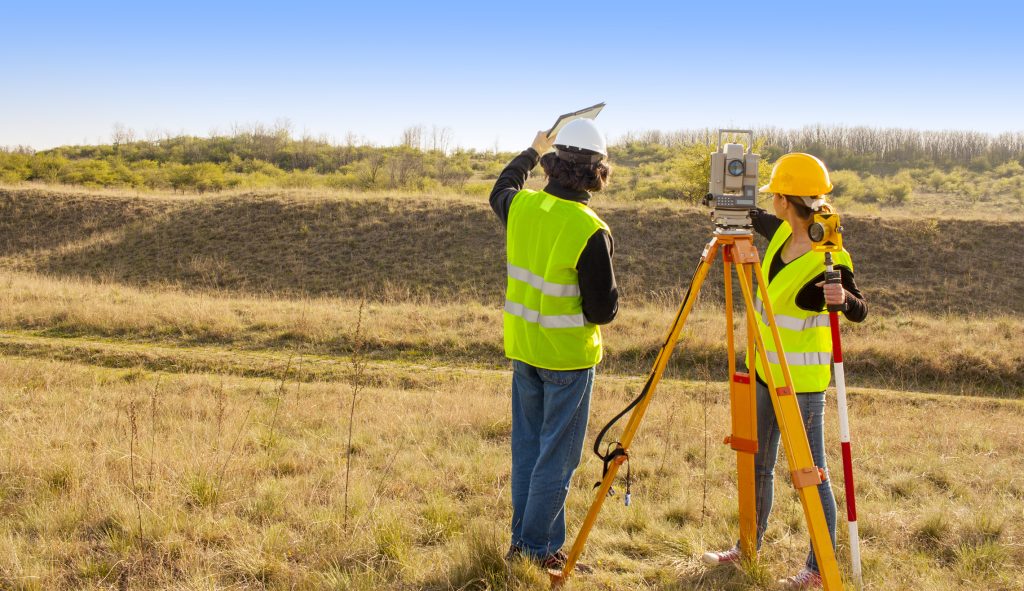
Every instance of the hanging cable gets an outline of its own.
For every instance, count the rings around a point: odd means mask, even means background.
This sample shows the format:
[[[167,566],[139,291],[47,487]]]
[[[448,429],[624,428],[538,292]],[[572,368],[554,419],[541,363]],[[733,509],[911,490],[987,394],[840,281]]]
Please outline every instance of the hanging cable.
[[[611,428],[649,395],[656,373],[652,371],[640,394],[602,428],[596,438],[593,447],[593,452],[603,463],[601,480],[594,484],[594,489],[598,488],[606,475],[612,461],[621,456],[628,462],[629,458],[627,452],[618,441],[607,444],[603,454],[601,450],[603,439]],[[686,293],[678,310],[672,326],[676,326],[680,321],[688,302],[692,295],[692,286],[702,262],[703,256],[694,269]],[[666,335],[659,354],[668,354],[665,350],[669,344],[672,332],[671,329]],[[609,496],[614,495],[614,489],[609,489]],[[629,480],[627,479],[627,493],[628,495]],[[627,465],[627,478],[629,474],[628,464]]]

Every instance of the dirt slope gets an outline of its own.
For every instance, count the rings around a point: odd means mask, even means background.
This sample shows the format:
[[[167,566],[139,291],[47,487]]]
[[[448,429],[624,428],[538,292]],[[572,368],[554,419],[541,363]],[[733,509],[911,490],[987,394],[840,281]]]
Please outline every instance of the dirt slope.
[[[136,285],[176,284],[191,288],[285,295],[369,295],[373,297],[500,300],[504,289],[503,230],[484,201],[423,196],[317,196],[282,194],[189,198],[62,194],[30,189],[0,190],[0,266],[56,275],[109,279]],[[854,256],[858,279],[876,312],[915,310],[942,313],[1024,312],[1024,275],[1016,272],[1016,262],[1024,259],[1024,246],[1018,225],[1012,223],[847,216],[845,220],[847,244]],[[616,239],[616,266],[625,299],[675,298],[686,283],[711,230],[704,211],[667,204],[602,204],[598,199],[594,206],[611,225]],[[720,275],[713,272],[705,293],[711,296],[719,291]]]

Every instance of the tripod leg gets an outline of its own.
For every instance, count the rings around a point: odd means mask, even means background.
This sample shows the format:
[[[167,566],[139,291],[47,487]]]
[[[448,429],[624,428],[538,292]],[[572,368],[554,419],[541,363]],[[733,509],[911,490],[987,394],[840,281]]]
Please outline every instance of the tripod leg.
[[[687,319],[708,273],[718,246],[714,238],[706,247],[687,296],[680,305],[673,323],[660,350],[645,386],[645,397],[633,410],[620,438],[620,446],[627,450],[649,405],[650,399],[666,367]],[[607,496],[621,463],[617,461],[611,463],[599,486],[594,499],[570,551],[563,569],[560,573],[549,571],[552,586],[558,588],[573,571],[585,545],[586,541]]]
[[[795,393],[788,363],[785,357],[760,264],[752,264],[762,300],[764,312],[767,317],[785,381],[785,388],[777,391],[771,371],[766,371],[765,375],[794,484],[800,497],[818,566],[826,591],[840,591],[843,586],[817,486],[822,481],[817,468],[814,464]],[[740,281],[748,311],[754,309],[753,287],[749,284],[744,273],[740,273]],[[766,351],[760,332],[756,331],[754,335],[760,360],[765,368],[769,367]]]
[[[727,441],[736,453],[739,522],[740,530],[740,548],[744,557],[756,558],[757,548],[755,457],[757,449],[756,399],[749,374],[736,371],[733,323],[733,303],[731,251],[733,247],[729,246],[723,249],[726,323],[727,344],[730,382],[730,404],[732,423],[732,431]],[[741,265],[736,272],[745,272]],[[750,322],[748,313],[748,331]]]

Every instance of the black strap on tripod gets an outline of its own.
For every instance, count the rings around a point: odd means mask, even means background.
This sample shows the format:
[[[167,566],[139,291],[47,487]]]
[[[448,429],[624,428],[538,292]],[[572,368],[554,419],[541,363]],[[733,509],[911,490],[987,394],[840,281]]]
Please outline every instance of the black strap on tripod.
[[[624,456],[629,462],[629,457],[625,448],[618,441],[607,444],[604,454],[601,450],[602,441],[607,433],[612,427],[650,394],[654,378],[653,370],[640,393],[640,394],[602,428],[595,440],[593,447],[593,452],[603,463],[601,479],[593,487],[598,488],[607,474],[610,465],[617,457]],[[694,270],[682,303],[673,322],[673,327],[680,322],[683,313],[686,308],[686,303],[690,299],[694,280],[702,262],[703,257]],[[661,348],[663,351],[668,345],[672,332],[670,329],[667,333]],[[614,495],[614,489],[609,488],[609,496]],[[627,489],[630,483],[629,479],[627,483]]]

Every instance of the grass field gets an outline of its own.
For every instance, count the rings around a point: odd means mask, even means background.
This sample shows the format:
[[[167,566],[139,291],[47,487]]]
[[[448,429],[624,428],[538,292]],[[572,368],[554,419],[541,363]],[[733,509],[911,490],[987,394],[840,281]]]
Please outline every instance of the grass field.
[[[249,378],[223,373],[182,373],[5,356],[0,365],[3,416],[0,503],[0,587],[14,589],[93,588],[450,589],[542,588],[543,574],[523,563],[508,572],[499,559],[508,539],[508,372],[378,363],[367,368],[355,412],[348,512],[343,501],[348,406],[355,376],[308,382],[292,381],[308,361],[282,354],[238,361],[284,377]],[[1024,410],[1019,402],[942,397],[854,388],[852,399],[867,580],[871,589],[1020,589],[1024,553],[1020,520],[1024,489],[1020,425]],[[706,570],[694,559],[703,549],[728,545],[736,531],[732,453],[719,443],[728,423],[724,389],[718,383],[669,381],[663,386],[634,448],[634,502],[630,509],[611,501],[603,512],[586,555],[598,573],[573,581],[578,589],[761,589],[799,565],[807,546],[796,495],[782,485],[761,562],[744,570]],[[611,416],[639,387],[639,379],[602,375],[595,392],[594,423]],[[588,453],[569,498],[573,527],[585,510],[600,465]],[[833,421],[827,434],[831,450],[838,450]],[[845,556],[844,533],[840,527],[840,556]]]
[[[479,199],[389,196],[269,195],[214,198],[18,191],[0,193],[0,589],[543,589],[545,576],[529,564],[503,565],[509,515],[509,373],[500,348],[501,231]],[[1020,244],[988,252],[985,237],[1011,231],[1012,224],[893,216],[849,220],[851,247],[873,310],[868,323],[845,326],[867,588],[1020,590],[1024,585],[1024,366],[1019,275],[1012,272]],[[696,559],[704,549],[726,547],[736,535],[734,457],[721,442],[729,429],[720,295],[710,288],[692,320],[633,449],[633,506],[608,502],[584,556],[597,573],[572,580],[572,589],[767,589],[801,565],[807,537],[795,493],[781,483],[760,563],[707,571]],[[595,389],[590,435],[637,393],[703,241],[701,212],[664,204],[609,207],[617,233],[624,295],[622,315],[605,332],[609,350]],[[600,465],[588,450],[569,497],[570,535],[584,514]],[[832,473],[840,474],[834,406],[826,423]],[[839,522],[839,556],[846,562],[845,523]],[[904,253],[886,268],[874,259],[887,253]],[[686,254],[686,264],[657,256],[668,251]],[[421,248],[429,236],[440,236],[437,250]]]

